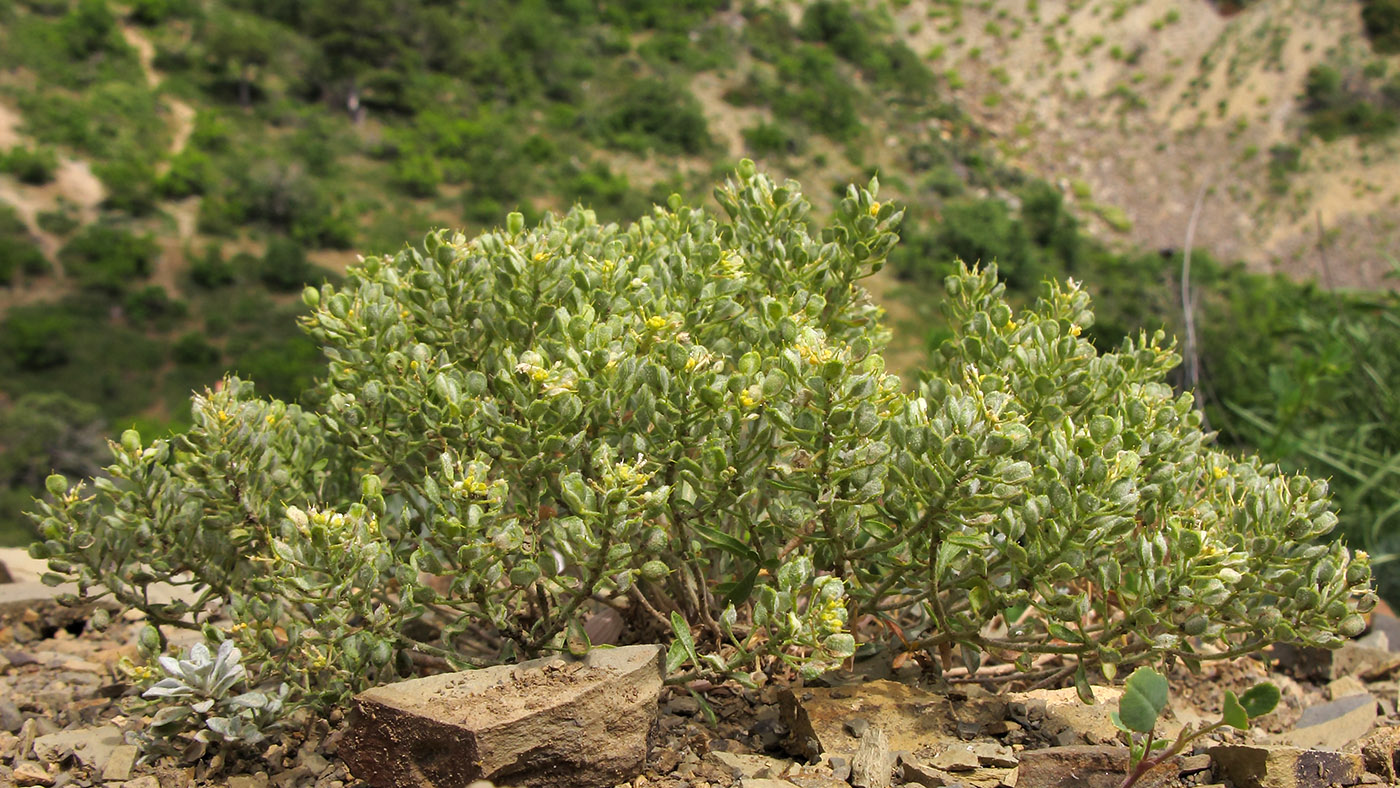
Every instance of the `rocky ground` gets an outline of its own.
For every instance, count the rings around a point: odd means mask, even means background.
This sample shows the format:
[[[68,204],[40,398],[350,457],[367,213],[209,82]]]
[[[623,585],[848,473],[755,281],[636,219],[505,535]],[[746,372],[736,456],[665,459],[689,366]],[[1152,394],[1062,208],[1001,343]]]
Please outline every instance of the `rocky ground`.
[[[361,705],[355,728],[340,713],[273,736],[264,751],[228,761],[163,759],[143,764],[125,736],[150,722],[119,666],[123,658],[136,658],[140,620],[119,615],[104,632],[93,631],[86,611],[61,608],[33,574],[34,565],[7,552],[14,582],[0,584],[0,786],[104,786],[114,788],[227,785],[236,788],[336,788],[367,784],[365,763],[402,762],[395,784],[442,788],[476,769],[537,785],[579,786],[583,769],[621,768],[634,776],[614,781],[639,788],[885,788],[891,785],[1045,788],[1053,786],[1117,786],[1125,773],[1126,751],[1109,719],[1121,689],[1096,687],[1097,705],[1082,705],[1072,689],[1015,690],[992,682],[930,685],[912,664],[896,671],[864,664],[854,672],[805,686],[662,688],[652,650],[613,657],[614,667],[561,663],[498,669],[504,679],[434,677],[431,692],[413,682],[382,688]],[[1284,649],[1172,677],[1170,735],[1183,725],[1217,720],[1224,690],[1242,691],[1265,677],[1277,682],[1284,697],[1278,709],[1250,731],[1212,738],[1149,776],[1140,786],[1298,786],[1394,784],[1400,732],[1395,675],[1400,669],[1400,620],[1378,613],[1370,633],[1337,652],[1300,653]],[[534,748],[531,737],[586,742],[583,758],[561,771],[536,752],[492,753],[491,747]],[[482,694],[481,688],[512,695],[505,705]],[[436,739],[397,734],[426,727]],[[609,733],[589,741],[584,738],[593,727]]]

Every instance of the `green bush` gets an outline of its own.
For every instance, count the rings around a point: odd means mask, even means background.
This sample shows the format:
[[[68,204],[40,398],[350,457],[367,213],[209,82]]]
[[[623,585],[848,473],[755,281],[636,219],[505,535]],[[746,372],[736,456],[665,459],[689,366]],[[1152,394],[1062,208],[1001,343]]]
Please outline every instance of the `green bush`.
[[[8,285],[12,283],[16,274],[22,272],[27,275],[39,275],[48,271],[50,266],[41,249],[36,245],[27,228],[13,207],[6,203],[0,202],[0,285]]]
[[[258,271],[258,278],[272,290],[289,291],[299,290],[314,278],[316,270],[307,259],[304,249],[293,240],[281,237],[274,237],[269,240]]]
[[[32,185],[43,185],[52,181],[58,166],[58,158],[54,151],[48,148],[38,147],[32,149],[16,145],[0,158],[0,171],[8,172],[24,183]]]
[[[1084,291],[1052,284],[1033,308],[1013,313],[991,268],[948,279],[950,336],[918,394],[905,394],[879,354],[886,334],[858,281],[884,265],[901,212],[853,186],[816,239],[796,183],[774,184],[746,163],[715,195],[728,217],[720,222],[676,197],[624,229],[579,210],[527,230],[520,215],[476,239],[439,232],[391,258],[368,257],[342,287],[307,288],[305,327],[330,359],[310,407],[259,398],[238,378],[196,397],[188,433],[147,443],[134,430],[123,434],[107,479],[90,487],[50,476],[33,554],[85,591],[79,601],[109,595],[148,614],[140,646],[148,659],[165,651],[160,629],[185,626],[240,649],[248,686],[288,684],[287,710],[334,705],[362,686],[393,678],[411,650],[460,665],[589,647],[583,617],[597,599],[626,609],[624,640],[673,635],[667,672],[749,681],[754,670],[822,670],[854,654],[857,634],[877,646],[957,652],[974,672],[988,651],[1027,668],[1038,653],[1063,654],[1082,689],[1088,673],[1175,658],[1192,665],[1256,650],[1276,640],[1327,646],[1362,631],[1373,604],[1366,555],[1309,543],[1334,527],[1325,483],[1211,449],[1190,395],[1177,396],[1162,378],[1178,360],[1159,333],[1101,355],[1078,334],[1094,320]],[[148,605],[144,587],[189,571],[208,589],[195,604]],[[883,627],[855,628],[869,616],[899,616],[903,629],[897,642]],[[229,630],[200,626],[212,604],[234,619]]]
[[[196,148],[189,146],[171,158],[169,169],[158,178],[156,189],[162,197],[176,199],[205,194],[218,177],[217,170],[209,155]]]
[[[67,275],[86,288],[109,293],[120,293],[130,285],[149,275],[159,248],[153,237],[149,235],[138,236],[120,228],[102,224],[93,224],[86,227],[69,241],[58,253]]]
[[[206,249],[204,254],[191,260],[189,270],[191,280],[196,286],[208,290],[214,290],[234,283],[236,278],[234,268],[224,258],[221,245],[211,243]]]
[[[75,324],[68,314],[42,307],[19,307],[8,310],[0,331],[0,352],[9,367],[25,372],[37,372],[65,364],[70,359]]]
[[[1400,0],[1363,0],[1362,17],[1366,31],[1376,52],[1384,54],[1394,54],[1400,51]]]
[[[187,314],[188,308],[184,302],[171,298],[163,286],[152,284],[128,293],[123,300],[123,305],[126,316],[134,324],[154,327],[159,330],[169,330],[176,322]]]
[[[683,87],[652,79],[638,79],[627,84],[622,93],[609,103],[610,109],[601,122],[605,144],[642,152],[653,149],[659,152],[697,154],[712,146],[705,116],[697,100]]]
[[[122,158],[94,166],[93,171],[102,181],[107,193],[103,203],[104,207],[124,212],[138,217],[150,214],[155,209],[157,192],[156,174],[153,166],[148,162],[135,158]]]
[[[779,124],[761,121],[754,126],[743,129],[742,133],[746,146],[751,153],[760,156],[783,156],[798,153],[800,147],[797,140]]]
[[[180,336],[172,347],[172,356],[177,363],[190,366],[209,366],[217,364],[221,358],[221,354],[218,348],[211,344],[203,334],[197,331],[190,331]]]

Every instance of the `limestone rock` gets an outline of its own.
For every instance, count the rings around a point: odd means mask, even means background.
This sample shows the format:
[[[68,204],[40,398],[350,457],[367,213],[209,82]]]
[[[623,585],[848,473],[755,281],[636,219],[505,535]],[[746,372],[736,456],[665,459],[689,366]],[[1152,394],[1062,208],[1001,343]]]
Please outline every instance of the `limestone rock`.
[[[1031,727],[1039,726],[1039,736],[1049,743],[1061,745],[1084,744],[1110,744],[1118,741],[1118,730],[1111,720],[1111,713],[1116,711],[1122,694],[1122,688],[1094,686],[1092,690],[1095,700],[1094,704],[1084,704],[1074,688],[1043,690],[1007,694],[1014,720],[1020,713]]]
[[[788,771],[796,766],[793,762],[755,754],[712,751],[706,757],[724,767],[740,778],[773,778],[784,777]]]
[[[129,778],[139,753],[138,749],[135,745],[122,744],[113,749],[101,771],[102,781],[123,781]]]
[[[905,751],[923,757],[930,756],[949,741],[957,741],[959,725],[974,725],[982,727],[1005,719],[1006,703],[1001,698],[970,695],[955,704],[949,697],[920,690],[905,684],[886,680],[877,680],[861,684],[784,691],[780,697],[782,723],[790,733],[783,743],[789,753],[801,759],[814,760],[826,754],[852,758],[870,731],[877,728],[883,733],[892,752]],[[858,718],[867,724],[856,727],[863,735],[856,738],[847,722]]]
[[[57,763],[71,754],[79,763],[99,772],[104,768],[115,749],[124,744],[123,734],[116,725],[106,725],[95,728],[83,728],[61,731],[37,737],[33,743],[33,751],[37,760],[47,763]]]
[[[16,786],[52,786],[56,780],[43,765],[29,761],[23,761],[15,765],[12,774]]]
[[[1388,726],[1373,731],[1360,741],[1359,746],[1366,770],[1383,778],[1389,783],[1396,783],[1400,775],[1400,727]]]
[[[629,781],[642,771],[657,716],[662,677],[662,649],[655,645],[593,650],[580,662],[554,657],[508,666],[433,676],[373,688],[355,697],[351,724],[338,749],[353,775],[377,788],[432,788],[436,786],[465,785],[479,779],[531,788],[587,788]]]
[[[1301,748],[1321,747],[1329,749],[1339,749],[1352,742],[1359,740],[1368,734],[1377,721],[1377,703],[1374,697],[1368,693],[1348,696],[1306,708],[1293,730],[1272,737],[1274,742]]]
[[[1121,746],[1095,746],[1073,745],[1020,752],[1016,788],[1118,788],[1127,772],[1129,757],[1128,748]],[[1174,759],[1147,772],[1136,784],[1142,788],[1175,785],[1180,766]]]
[[[1363,758],[1360,754],[1306,749],[1276,745],[1229,745],[1213,747],[1209,751],[1216,768],[1217,777],[1225,776],[1238,788],[1323,788],[1334,785],[1349,786],[1361,782],[1364,774]]]
[[[851,784],[858,788],[887,788],[891,785],[895,763],[895,756],[891,753],[887,738],[881,729],[872,726],[860,739],[860,744],[852,760]]]

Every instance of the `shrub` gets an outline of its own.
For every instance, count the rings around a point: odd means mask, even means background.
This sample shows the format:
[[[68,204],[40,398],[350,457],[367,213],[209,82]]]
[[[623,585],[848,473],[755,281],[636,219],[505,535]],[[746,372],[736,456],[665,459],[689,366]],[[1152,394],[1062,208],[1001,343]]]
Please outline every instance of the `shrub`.
[[[609,104],[612,108],[603,120],[604,133],[608,144],[642,152],[652,148],[663,152],[697,154],[712,145],[705,116],[698,102],[687,89],[652,79],[642,79],[630,83],[619,97]]]
[[[191,331],[182,335],[175,343],[172,348],[172,355],[176,362],[183,365],[200,366],[206,366],[215,364],[220,360],[221,356],[219,349],[210,343],[202,333],[195,331]]]
[[[1384,54],[1394,54],[1400,51],[1400,0],[1363,0],[1362,18],[1368,35],[1376,52]]]
[[[780,124],[760,122],[754,126],[743,129],[742,134],[749,151],[759,156],[782,156],[797,153],[799,149],[798,141],[784,128]]]
[[[94,173],[102,180],[107,192],[103,205],[108,208],[123,211],[134,216],[145,216],[155,209],[157,187],[155,170],[148,162],[135,158],[123,158],[94,166]]]
[[[94,224],[86,227],[65,245],[58,254],[66,273],[87,288],[112,293],[122,292],[133,281],[148,276],[159,247],[150,235],[137,236],[123,229],[101,224]]]
[[[9,311],[0,327],[0,355],[16,370],[28,372],[42,371],[65,364],[70,358],[74,328],[73,321],[67,314],[44,307],[21,307]]]
[[[867,615],[898,621],[905,649],[957,650],[972,671],[987,653],[1026,666],[1042,651],[1067,655],[1082,687],[1088,667],[1225,658],[1280,640],[1330,646],[1361,631],[1372,604],[1367,555],[1310,543],[1334,526],[1324,483],[1211,450],[1189,395],[1176,396],[1161,378],[1178,360],[1158,334],[1100,356],[1079,334],[1093,320],[1085,292],[1052,284],[1033,308],[1013,314],[991,267],[948,279],[951,336],[919,394],[904,394],[879,355],[886,334],[858,281],[884,265],[901,213],[853,186],[817,240],[796,183],[777,186],[746,163],[715,195],[728,217],[721,223],[676,197],[630,226],[601,225],[583,209],[526,230],[521,215],[475,239],[439,232],[391,258],[368,257],[342,287],[307,288],[305,326],[331,359],[311,409],[259,398],[238,378],[195,398],[190,431],[147,444],[132,430],[115,447],[109,479],[89,486],[50,476],[34,554],[93,598],[108,595],[147,611],[146,655],[164,651],[160,628],[200,628],[211,604],[233,617],[229,631],[203,626],[205,636],[240,648],[249,686],[292,685],[287,707],[322,706],[409,666],[408,652],[432,654],[456,666],[588,647],[583,617],[596,599],[626,610],[627,638],[647,641],[671,631],[668,671],[749,680],[750,672],[795,666],[811,674],[853,655],[857,635],[887,646],[883,628],[854,629]],[[199,604],[146,605],[144,586],[188,571],[207,586]]]
[[[191,280],[197,286],[205,289],[212,290],[232,284],[236,278],[233,266],[224,259],[222,247],[217,244],[210,244],[203,255],[192,260],[189,268]]]
[[[37,275],[45,273],[49,268],[49,263],[42,251],[35,243],[26,226],[13,207],[5,203],[0,203],[0,285],[12,284],[16,272],[22,272],[28,275]]]
[[[260,280],[269,287],[275,290],[288,291],[299,289],[310,281],[313,277],[315,270],[306,257],[304,249],[294,241],[286,238],[274,237],[268,243],[258,273]]]
[[[0,157],[0,169],[13,175],[22,182],[31,185],[43,185],[52,181],[58,165],[58,158],[52,149],[40,147],[31,149],[16,145],[6,154]]]

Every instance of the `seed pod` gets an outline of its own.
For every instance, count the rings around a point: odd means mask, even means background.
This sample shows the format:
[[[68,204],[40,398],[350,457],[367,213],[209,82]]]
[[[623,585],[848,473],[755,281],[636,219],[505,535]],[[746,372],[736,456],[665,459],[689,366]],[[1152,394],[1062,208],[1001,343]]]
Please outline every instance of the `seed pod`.
[[[670,568],[665,562],[658,560],[652,560],[645,563],[641,568],[641,574],[643,578],[649,581],[656,582],[662,580],[669,574]]]

